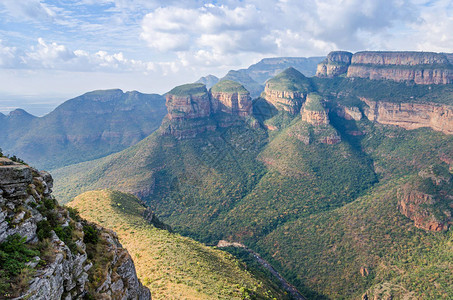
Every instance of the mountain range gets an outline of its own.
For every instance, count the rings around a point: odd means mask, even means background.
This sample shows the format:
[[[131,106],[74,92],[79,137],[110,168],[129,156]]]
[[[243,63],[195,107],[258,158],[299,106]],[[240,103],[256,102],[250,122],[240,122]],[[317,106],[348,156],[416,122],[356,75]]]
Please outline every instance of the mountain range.
[[[107,223],[114,220],[101,214],[104,207],[132,205],[135,210],[144,210],[130,193],[141,199],[148,209],[177,233],[211,246],[217,245],[220,240],[243,244],[267,261],[308,299],[447,299],[452,296],[453,242],[453,103],[451,54],[423,52],[357,52],[336,51],[318,60],[316,75],[304,74],[291,65],[299,60],[286,58],[263,61],[248,69],[230,72],[219,81],[211,76],[198,82],[178,86],[165,94],[166,115],[160,119],[160,127],[144,138],[118,152],[53,170],[56,197],[59,201],[80,208],[85,217]],[[131,241],[130,225],[123,225],[131,215],[119,223],[109,223],[127,241]],[[34,121],[33,117],[20,110],[25,123]],[[255,82],[262,90],[252,92]],[[272,295],[279,295],[278,288],[273,287]],[[273,76],[263,82],[260,76]],[[130,200],[121,203],[113,198]],[[119,192],[107,192],[103,189],[113,189]]]

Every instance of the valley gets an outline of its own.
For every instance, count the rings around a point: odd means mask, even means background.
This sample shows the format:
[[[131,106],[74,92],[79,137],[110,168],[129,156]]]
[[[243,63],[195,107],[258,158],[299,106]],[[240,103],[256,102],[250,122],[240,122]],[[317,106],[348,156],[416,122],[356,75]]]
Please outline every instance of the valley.
[[[260,299],[288,297],[266,272],[257,267],[250,253],[256,253],[266,261],[307,299],[448,299],[452,296],[453,238],[451,227],[453,223],[453,103],[450,56],[441,53],[368,51],[355,53],[334,51],[318,64],[316,76],[306,75],[286,64],[293,62],[287,57],[271,71],[272,60],[262,62],[264,70],[253,73],[256,67],[230,72],[223,78],[204,77],[198,82],[177,86],[164,95],[166,108],[159,122],[143,139],[133,139],[118,149],[53,169],[56,198],[62,203],[78,209],[82,217],[115,231],[136,262],[138,276],[156,299],[183,297],[183,293],[197,299],[244,297],[244,292]],[[236,257],[212,248],[221,240],[243,243],[252,252],[236,249],[226,249]],[[177,234],[154,228],[141,217],[147,209]],[[35,121],[23,112],[18,112],[24,120]],[[147,119],[139,105],[140,118]],[[250,272],[236,258],[246,262]],[[153,115],[153,125],[159,119]]]

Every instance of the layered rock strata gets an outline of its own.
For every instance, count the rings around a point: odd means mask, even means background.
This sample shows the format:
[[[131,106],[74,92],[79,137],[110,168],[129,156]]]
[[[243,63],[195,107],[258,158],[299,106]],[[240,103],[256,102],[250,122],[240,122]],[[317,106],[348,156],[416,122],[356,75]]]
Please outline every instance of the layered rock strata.
[[[46,246],[41,252],[28,263],[26,268],[31,271],[25,287],[12,289],[7,295],[0,295],[0,298],[19,297],[19,299],[79,299],[90,296],[100,299],[152,299],[149,290],[143,287],[136,276],[134,264],[127,251],[119,243],[115,233],[100,227],[95,227],[103,246],[103,254],[99,253],[107,258],[101,271],[97,269],[100,265],[94,266],[87,253],[87,245],[84,240],[84,225],[96,226],[83,220],[73,220],[66,209],[57,205],[51,194],[53,183],[52,177],[46,172],[41,172],[28,166],[14,162],[5,157],[0,157],[0,243],[7,243],[12,236],[24,237],[25,247],[36,250],[38,242]],[[43,224],[52,221],[57,223],[56,227],[48,228],[48,236],[43,241]],[[72,231],[70,239],[71,245],[63,241],[55,232],[59,233]],[[103,274],[96,283],[90,282],[90,277],[99,272]]]
[[[302,107],[301,111],[301,115],[303,123],[299,126],[289,131],[289,135],[294,136],[305,144],[307,145],[316,142],[333,145],[341,142],[340,134],[331,126],[328,116],[328,113],[321,102],[321,97],[315,93],[311,93],[306,96],[306,101]]]
[[[262,97],[273,106],[279,110],[288,112],[291,114],[298,114],[308,92],[310,92],[310,86],[308,79],[298,71],[293,68],[289,68],[266,82],[265,89]]]
[[[446,215],[441,221],[431,209],[438,202],[433,195],[427,194],[414,189],[412,185],[406,185],[398,194],[399,201],[398,202],[398,208],[401,213],[413,221],[415,226],[419,228],[431,231],[446,231],[452,223],[451,211],[440,212]]]
[[[425,104],[415,103],[404,103],[378,102],[363,98],[360,99],[368,105],[364,110],[364,113],[368,119],[382,124],[395,125],[410,130],[424,127],[428,127],[446,134],[453,134],[453,106],[430,103]]]
[[[351,53],[342,51],[335,51],[330,53],[326,59],[318,65],[316,77],[334,77],[346,73],[348,78],[364,78],[374,80],[412,81],[418,84],[448,84],[453,82],[453,67],[446,54],[429,52],[392,52],[368,51],[358,52],[352,55]]]
[[[325,125],[329,124],[329,121],[327,112],[323,106],[320,101],[321,97],[318,95],[314,93],[307,95],[306,101],[303,106],[301,110],[302,121],[304,121],[308,123],[316,126],[321,125]]]
[[[217,112],[221,111],[230,114],[242,116],[249,116],[251,113],[252,105],[252,101],[249,92],[241,85],[232,81],[228,80],[224,80],[214,86],[213,87],[210,92],[212,106],[214,111]],[[222,88],[224,84],[228,84],[230,88]]]
[[[380,80],[385,79],[396,81],[413,81],[418,84],[448,84],[453,82],[453,71],[452,66],[446,56],[440,53],[424,52],[376,52],[367,51],[355,53],[352,57],[350,67],[349,65],[347,76]]]
[[[274,90],[270,89],[268,85],[266,85],[264,93],[265,95],[265,99],[273,105],[279,110],[287,111],[292,114],[297,114],[300,110],[300,108],[304,100],[305,95],[301,92],[283,91]]]
[[[176,87],[166,95],[166,104],[168,113],[163,122],[160,130],[163,135],[171,135],[179,139],[193,138],[200,134],[205,132],[214,131],[219,127],[226,127],[243,124],[245,120],[239,117],[251,116],[252,104],[250,94],[241,84],[228,80],[223,80],[217,84],[208,92],[205,85],[200,83],[188,84]]]
[[[317,77],[334,77],[346,73],[351,62],[352,53],[344,51],[334,51],[330,52],[325,60],[318,64],[316,74]]]
[[[212,122],[208,120],[213,110],[208,92],[204,84],[198,83],[193,84],[188,84],[176,87],[166,95],[166,104],[168,112],[162,124],[164,134],[172,135],[180,139],[187,138],[192,138],[203,132],[209,131],[213,131],[216,129],[216,125]]]

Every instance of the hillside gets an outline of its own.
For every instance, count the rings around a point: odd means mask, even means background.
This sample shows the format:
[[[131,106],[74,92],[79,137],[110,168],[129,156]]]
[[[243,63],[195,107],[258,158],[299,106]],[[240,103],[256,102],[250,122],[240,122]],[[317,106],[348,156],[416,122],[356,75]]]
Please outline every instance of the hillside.
[[[270,281],[262,272],[256,277],[254,272],[246,269],[244,264],[237,260],[230,254],[202,244],[185,237],[156,228],[148,221],[144,217],[146,209],[134,195],[109,190],[87,192],[76,197],[68,206],[78,209],[81,216],[117,232],[120,242],[130,252],[136,263],[138,276],[150,290],[154,299],[243,299],[249,297],[257,299],[287,298],[274,282]]]
[[[451,106],[449,85],[428,86],[354,78],[307,78],[295,70],[290,69],[271,80],[281,86],[281,99],[298,100],[290,112],[282,106],[260,117],[260,127],[246,122],[214,127],[191,136],[181,137],[157,131],[136,145],[121,152],[98,160],[57,170],[54,174],[58,178],[60,199],[67,201],[82,191],[110,187],[138,195],[167,223],[176,231],[206,243],[215,244],[222,239],[243,243],[269,261],[309,298],[358,298],[367,293],[367,297],[390,294],[394,297],[415,295],[420,298],[437,298],[451,295],[448,284],[451,278],[448,272],[450,256],[452,200],[450,176],[453,160],[453,136],[433,125],[442,116],[445,124],[453,124],[450,114],[431,108],[438,105]],[[373,110],[370,101],[383,102],[402,104],[387,114],[385,108]],[[401,113],[411,117],[425,115],[410,120],[421,128],[406,130],[406,125],[397,122]],[[255,113],[258,105],[273,107],[272,99],[261,99],[253,104]],[[193,120],[180,115],[179,122],[183,125]],[[205,121],[217,122],[216,115],[206,115]],[[437,284],[425,285],[424,276]],[[411,256],[412,247],[420,254],[415,257]],[[422,102],[428,106],[414,107]]]
[[[75,211],[58,205],[52,194],[53,180],[49,173],[32,168],[23,163],[19,163],[4,157],[0,155],[0,299],[7,299],[86,299],[128,299],[151,300],[150,291],[142,285],[137,277],[133,260],[127,251],[119,242],[115,233],[80,218]]]
[[[244,70],[239,70],[237,71],[231,70],[222,78],[218,81],[225,80],[229,80],[237,82],[244,86],[250,93],[251,97],[254,98],[258,97],[261,93],[263,91],[264,87],[249,76],[248,73]]]
[[[124,93],[120,90],[107,90],[103,91],[93,91],[65,102],[50,113],[42,117],[34,117],[22,110],[13,111],[0,122],[4,122],[0,135],[0,145],[5,153],[12,153],[40,168],[50,169],[102,157],[126,148],[138,142],[158,128],[166,112],[162,96],[143,94],[135,91]]]
[[[259,83],[263,84],[269,79],[275,76],[291,66],[306,76],[311,77],[315,75],[317,64],[325,58],[323,57],[278,57],[276,58],[267,58],[263,59],[259,62],[250,66],[246,69],[249,76]]]

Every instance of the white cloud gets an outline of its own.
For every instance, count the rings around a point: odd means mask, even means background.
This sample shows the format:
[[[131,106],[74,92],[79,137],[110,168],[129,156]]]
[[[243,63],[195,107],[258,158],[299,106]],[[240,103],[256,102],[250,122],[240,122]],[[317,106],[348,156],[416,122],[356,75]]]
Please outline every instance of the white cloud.
[[[16,55],[17,49],[14,47],[9,47],[5,45],[3,45],[3,41],[1,39],[0,41],[0,67],[9,67],[13,66],[17,64],[16,59],[17,61],[17,57]]]
[[[117,72],[141,72],[145,73],[153,71],[161,71],[165,68],[165,71],[174,70],[174,66],[170,67],[165,63],[157,63],[126,58],[122,52],[113,53],[113,54],[101,50],[94,53],[79,49],[77,50],[72,50],[63,45],[54,42],[48,43],[39,37],[37,45],[32,46],[28,50],[20,52],[16,48],[5,46],[0,39],[0,66],[4,68],[21,69],[27,69],[34,70],[39,69],[94,72],[102,71]]]
[[[6,11],[11,17],[20,18],[28,20],[39,21],[39,20],[48,19],[54,18],[57,14],[58,9],[55,7],[47,4],[43,1],[37,0],[2,0],[1,6],[3,6]]]

